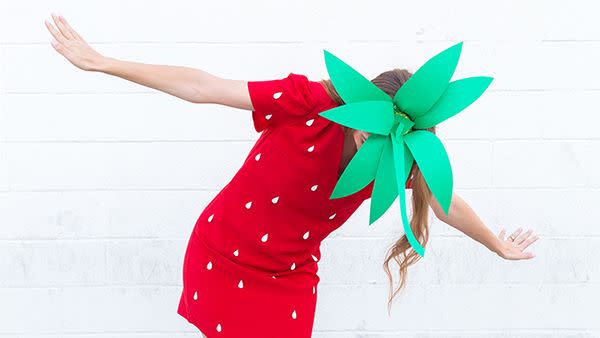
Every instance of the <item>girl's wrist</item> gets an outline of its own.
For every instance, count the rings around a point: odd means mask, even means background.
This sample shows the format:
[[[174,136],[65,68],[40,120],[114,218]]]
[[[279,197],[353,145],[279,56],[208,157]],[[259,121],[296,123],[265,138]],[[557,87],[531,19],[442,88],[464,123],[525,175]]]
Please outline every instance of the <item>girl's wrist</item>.
[[[494,252],[501,257],[504,257],[505,251],[504,252],[505,247],[503,241],[496,237],[494,242],[493,244],[492,251]]]
[[[109,57],[101,56],[92,61],[89,70],[92,71],[103,72],[107,72],[110,70],[112,62],[115,60]]]

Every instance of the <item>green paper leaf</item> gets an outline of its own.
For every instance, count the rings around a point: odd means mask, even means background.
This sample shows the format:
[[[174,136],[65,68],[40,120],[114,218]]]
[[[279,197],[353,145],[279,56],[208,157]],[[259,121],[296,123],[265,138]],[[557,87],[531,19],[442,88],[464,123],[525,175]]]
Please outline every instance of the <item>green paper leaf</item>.
[[[426,182],[432,193],[447,215],[451,202],[453,183],[452,172],[449,159],[445,149],[442,143],[436,135],[428,131],[422,130],[417,130],[405,135],[404,139],[414,158]]]
[[[352,194],[362,189],[374,179],[375,179],[382,151],[387,137],[375,134],[371,134],[361,146],[357,152],[350,161],[336,184],[332,193],[329,199],[344,197]]]
[[[445,91],[429,111],[424,115],[415,119],[415,128],[424,129],[434,126],[457,114],[478,99],[489,86],[494,78],[481,76],[461,79],[450,83]]]
[[[392,140],[389,136],[385,138],[384,148],[383,148],[371,196],[370,215],[369,225],[371,224],[381,217],[393,202],[398,195],[396,180],[396,175],[393,160]]]
[[[350,66],[326,50],[323,50],[327,70],[333,85],[339,95],[346,104],[354,102],[367,101],[380,101],[391,102],[390,96],[384,92]]]
[[[388,135],[394,122],[393,107],[392,102],[376,101],[361,101],[363,102],[350,103],[332,108],[319,113],[319,115],[338,123],[351,128],[372,133],[383,135]]]
[[[415,251],[422,256],[424,255],[424,249],[414,235],[410,226],[410,222],[408,219],[406,210],[405,183],[398,181],[397,191],[398,191],[402,223],[407,239]],[[392,145],[395,165],[396,177],[406,177],[407,175],[405,165],[406,160],[405,157],[405,145],[401,138],[399,141],[398,138],[392,138]]]
[[[414,162],[414,158],[410,152],[405,142],[402,142],[404,149],[404,165],[405,169],[404,182],[405,186],[407,181]]]
[[[462,42],[450,47],[431,58],[412,75],[400,88],[394,96],[393,101],[401,110],[410,116],[413,120],[425,114],[435,103],[446,89],[451,78],[455,70],[462,48]]]

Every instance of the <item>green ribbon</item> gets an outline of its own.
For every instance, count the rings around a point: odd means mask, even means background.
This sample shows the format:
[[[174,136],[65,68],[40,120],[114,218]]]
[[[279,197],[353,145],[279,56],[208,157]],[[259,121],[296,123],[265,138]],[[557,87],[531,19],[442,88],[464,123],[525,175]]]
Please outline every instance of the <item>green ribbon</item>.
[[[466,78],[450,82],[460,56],[462,46],[462,41],[432,57],[404,83],[392,98],[347,64],[324,49],[325,64],[333,86],[346,104],[318,113],[323,117],[345,126],[371,133],[347,166],[335,186],[330,199],[345,197],[359,191],[374,180],[370,208],[369,225],[381,217],[398,196],[404,230],[410,244],[419,255],[424,256],[424,249],[413,234],[406,212],[405,184],[414,160],[419,167],[427,185],[445,213],[449,211],[453,187],[452,169],[447,153],[442,143],[436,135],[425,130],[455,115],[478,99],[491,83],[492,78],[483,76]]]

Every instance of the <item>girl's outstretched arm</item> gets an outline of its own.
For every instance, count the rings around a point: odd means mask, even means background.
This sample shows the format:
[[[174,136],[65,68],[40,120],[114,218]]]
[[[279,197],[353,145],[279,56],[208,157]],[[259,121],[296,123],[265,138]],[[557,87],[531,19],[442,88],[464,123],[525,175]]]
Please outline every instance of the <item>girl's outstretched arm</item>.
[[[93,49],[69,24],[63,16],[52,15],[55,26],[45,20],[45,25],[54,38],[51,45],[72,64],[83,70],[90,71],[98,71],[134,82],[144,86],[159,90],[193,103],[212,103],[221,104],[237,108],[251,110],[253,109],[248,90],[246,81],[221,78],[198,69],[182,66],[159,65],[119,60],[102,55]]]
[[[448,214],[444,213],[440,205],[434,197],[431,198],[430,204],[437,218],[446,223],[454,227],[485,246],[490,250],[496,253],[503,258],[515,260],[524,259],[529,259],[534,257],[533,253],[524,251],[527,247],[538,239],[537,235],[532,235],[532,229],[525,232],[520,227],[505,240],[505,231],[503,228],[497,236],[488,228],[485,225],[469,205],[459,196],[455,193],[453,193]]]

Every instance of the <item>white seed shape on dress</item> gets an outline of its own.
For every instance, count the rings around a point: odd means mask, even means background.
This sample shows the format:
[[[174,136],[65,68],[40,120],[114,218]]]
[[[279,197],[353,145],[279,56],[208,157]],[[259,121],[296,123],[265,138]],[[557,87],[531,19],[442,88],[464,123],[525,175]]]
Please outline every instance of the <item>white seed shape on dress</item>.
[[[243,282],[241,279],[238,284],[238,288],[243,288],[244,286]]]
[[[248,201],[245,205],[246,208],[249,209],[251,208],[252,202],[251,200],[249,203]]]
[[[273,275],[272,278],[275,279],[276,279],[276,276]]]
[[[335,213],[330,216],[329,217],[330,220],[334,218],[336,215],[336,213]]]
[[[214,214],[211,214],[208,219],[208,222],[211,222],[214,217]]]
[[[255,156],[255,160],[258,161],[260,159],[261,155],[261,153],[259,153]]]
[[[292,315],[291,315],[294,320],[295,318],[296,320],[297,316],[295,309],[292,313]]]
[[[305,239],[306,240],[309,236],[309,232],[308,230],[305,234],[304,232],[303,239]]]
[[[315,294],[316,290],[315,286],[313,286],[312,289],[313,294]]]
[[[296,262],[292,263],[291,268],[290,266],[290,270],[294,270],[296,266],[295,263]]]
[[[213,262],[209,261],[206,267],[208,269],[206,270],[211,270],[212,268],[212,263]]]
[[[193,296],[193,299],[196,300],[198,299],[198,296],[197,291],[196,291]]]
[[[233,252],[234,256],[238,256],[239,254],[239,250],[237,249]]]
[[[272,116],[272,114],[267,114],[269,115],[265,115],[266,120],[269,120]]]
[[[311,188],[312,191],[316,191],[318,187],[318,185],[313,185]]]
[[[277,99],[281,97],[282,93],[283,92],[277,92],[273,94],[274,99]]]
[[[217,332],[221,332],[222,328],[220,323],[219,323],[216,328]]]
[[[275,204],[278,202],[279,198],[279,196],[275,196],[277,197],[272,198],[272,203]]]
[[[313,124],[314,120],[315,119],[311,119],[307,121],[306,120],[306,125],[309,126],[311,126]]]
[[[312,152],[314,149],[314,145],[310,146],[307,150],[309,151],[307,152]]]
[[[263,243],[267,241],[268,239],[268,233],[267,233],[263,235],[261,239],[261,240]]]
[[[317,260],[319,259],[315,256],[311,254],[312,257],[315,262],[319,261]]]

